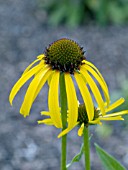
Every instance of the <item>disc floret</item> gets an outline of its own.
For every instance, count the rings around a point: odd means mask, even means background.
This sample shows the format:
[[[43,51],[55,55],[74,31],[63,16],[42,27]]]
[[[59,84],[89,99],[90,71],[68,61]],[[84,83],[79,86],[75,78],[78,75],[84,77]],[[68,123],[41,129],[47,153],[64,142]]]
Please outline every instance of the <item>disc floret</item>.
[[[80,104],[78,108],[78,119],[79,125],[82,125],[84,122],[84,126],[89,127],[87,126],[92,124],[90,123],[89,122],[89,121],[86,109],[85,104]],[[94,116],[93,121],[99,117],[99,110],[98,109],[94,107]]]
[[[54,69],[58,70],[62,72],[68,72],[72,74],[73,74],[75,70],[79,70],[80,69],[80,65],[82,65],[82,62],[84,58],[85,60],[83,48],[78,45],[75,41],[69,39],[63,38],[64,39],[60,39],[51,44],[50,44],[48,48],[46,48],[45,53],[45,63],[48,64]]]

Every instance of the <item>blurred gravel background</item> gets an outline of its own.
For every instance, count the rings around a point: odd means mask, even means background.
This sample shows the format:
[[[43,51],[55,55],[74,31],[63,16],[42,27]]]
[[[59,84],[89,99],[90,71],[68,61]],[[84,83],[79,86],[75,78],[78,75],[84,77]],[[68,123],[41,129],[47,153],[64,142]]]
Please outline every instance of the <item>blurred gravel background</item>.
[[[19,113],[19,108],[24,96],[27,85],[21,90],[17,96],[13,107],[9,106],[8,97],[9,93],[12,87],[28,64],[34,60],[36,56],[43,52],[46,46],[53,41],[63,37],[67,37],[75,40],[87,50],[86,55],[88,60],[94,63],[99,69],[108,83],[111,94],[116,90],[120,90],[122,81],[128,78],[128,26],[120,27],[108,26],[110,27],[100,27],[91,25],[71,29],[63,26],[53,28],[47,25],[47,16],[45,11],[39,9],[35,0],[0,0],[0,114],[0,170],[59,170],[60,160],[60,139],[57,139],[58,130],[52,127],[48,127],[44,125],[37,125],[37,120],[41,118],[40,111],[47,107],[46,100],[47,102],[47,86],[42,90],[32,108],[30,117],[24,119]],[[100,162],[96,155],[93,143],[96,142],[114,156],[128,169],[128,137],[127,133],[128,127],[123,128],[123,123],[119,122],[116,126],[114,123],[109,123],[112,128],[111,134],[107,137],[98,135],[94,126],[91,131],[93,135],[92,140],[91,152],[92,166],[92,170],[102,170]],[[68,134],[68,160],[70,160],[75,154],[79,152],[80,146],[82,139],[77,136],[77,129]],[[84,164],[83,158],[79,163],[75,163],[69,170],[83,170]]]

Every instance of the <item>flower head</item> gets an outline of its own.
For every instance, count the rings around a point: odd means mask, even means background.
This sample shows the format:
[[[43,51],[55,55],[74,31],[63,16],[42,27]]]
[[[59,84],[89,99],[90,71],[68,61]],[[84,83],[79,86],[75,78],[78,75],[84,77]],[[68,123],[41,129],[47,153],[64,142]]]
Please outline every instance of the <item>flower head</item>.
[[[75,41],[68,39],[64,38],[56,41],[50,45],[46,49],[44,53],[37,57],[37,59],[28,66],[14,86],[11,91],[9,98],[10,103],[12,104],[14,98],[22,86],[32,77],[34,77],[30,84],[25,95],[22,105],[20,109],[20,113],[25,117],[28,116],[32,105],[43,86],[48,81],[49,85],[48,100],[48,105],[50,114],[50,118],[53,124],[58,128],[62,128],[62,124],[60,111],[59,98],[59,81],[61,74],[64,74],[65,84],[67,97],[68,117],[68,124],[67,129],[62,132],[61,135],[65,134],[69,131],[76,125],[78,118],[78,110],[76,90],[75,91],[74,80],[71,78],[74,77],[79,89],[84,102],[88,118],[89,121],[93,121],[95,111],[92,97],[90,91],[91,90],[103,116],[105,115],[104,99],[108,106],[110,101],[109,96],[108,88],[105,81],[101,74],[96,67],[85,58],[83,48],[78,45]],[[102,96],[98,86],[99,84],[105,97]],[[98,85],[95,83],[98,82]]]
[[[93,125],[97,124],[102,125],[102,122],[100,121],[108,121],[121,120],[125,120],[122,117],[122,115],[128,114],[128,110],[118,111],[120,112],[115,112],[107,114],[107,113],[112,111],[114,109],[121,105],[125,101],[124,98],[121,98],[115,102],[108,107],[108,109],[105,105],[105,115],[102,115],[102,110],[101,112],[100,108],[94,108],[95,112],[94,110],[94,117],[92,121],[89,121],[87,114],[86,109],[84,104],[79,105],[78,111],[79,109],[78,118],[78,124],[80,127],[78,131],[78,135],[81,136],[83,134],[83,130],[85,126],[88,127],[89,125]]]
[[[124,98],[121,98],[115,102],[108,107],[107,109],[106,104],[107,103],[104,103],[105,111],[105,115],[102,115],[102,113],[100,109],[101,108],[96,108],[95,106],[94,111],[94,116],[92,121],[89,121],[89,120],[86,109],[85,104],[79,104],[78,109],[78,117],[76,125],[73,127],[78,126],[79,126],[78,135],[78,136],[82,136],[84,128],[85,127],[87,127],[91,125],[95,125],[97,124],[102,125],[102,121],[110,121],[121,120],[125,120],[122,117],[122,115],[128,114],[128,110],[125,110],[117,112],[109,113],[108,115],[108,112],[113,112],[111,111],[121,105],[125,101]],[[38,123],[41,124],[43,123],[47,125],[54,125],[51,118],[47,118],[43,120],[39,120]],[[50,112],[46,112],[42,111],[41,114],[46,116],[50,116]],[[63,135],[61,134],[57,137],[61,137]]]

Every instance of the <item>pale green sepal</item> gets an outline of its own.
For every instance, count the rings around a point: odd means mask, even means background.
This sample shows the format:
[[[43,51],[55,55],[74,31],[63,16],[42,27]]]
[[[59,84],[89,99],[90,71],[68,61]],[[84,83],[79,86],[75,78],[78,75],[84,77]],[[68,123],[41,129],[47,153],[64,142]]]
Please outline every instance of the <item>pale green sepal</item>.
[[[96,151],[105,169],[106,170],[126,170],[126,168],[122,165],[112,156],[103,150],[100,146],[95,143]]]

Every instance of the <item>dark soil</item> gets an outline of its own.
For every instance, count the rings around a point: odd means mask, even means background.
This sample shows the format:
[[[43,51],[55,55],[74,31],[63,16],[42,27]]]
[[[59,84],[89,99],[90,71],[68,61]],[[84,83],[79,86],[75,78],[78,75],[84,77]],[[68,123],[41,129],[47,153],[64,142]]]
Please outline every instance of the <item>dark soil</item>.
[[[30,117],[24,119],[19,113],[19,109],[25,93],[26,85],[21,90],[15,99],[13,107],[9,106],[8,97],[9,93],[12,87],[28,64],[34,60],[35,60],[36,56],[43,52],[46,46],[53,41],[63,37],[67,37],[76,40],[79,44],[85,48],[87,59],[95,64],[99,69],[108,83],[111,95],[116,90],[120,90],[122,81],[128,79],[128,26],[117,26],[101,27],[92,25],[75,28],[67,28],[62,26],[54,28],[47,25],[47,16],[45,12],[38,7],[34,0],[24,0],[20,1],[14,0],[1,0],[0,3],[0,113],[0,170],[59,170],[60,160],[60,139],[57,139],[58,130],[53,127],[49,127],[44,125],[38,125],[36,120],[41,119],[40,111],[47,107],[47,86],[42,90],[32,108]],[[100,162],[94,148],[94,141],[100,145],[107,151],[114,156],[128,169],[128,137],[127,133],[128,127],[124,126],[123,122],[112,122],[109,126],[111,129],[111,133],[107,136],[103,135],[100,136],[95,127],[90,130],[93,135],[91,142],[91,150],[92,170],[102,170]],[[77,128],[68,134],[68,161],[79,151],[82,139],[77,136]],[[70,170],[84,170],[84,157],[80,162],[73,165]]]

